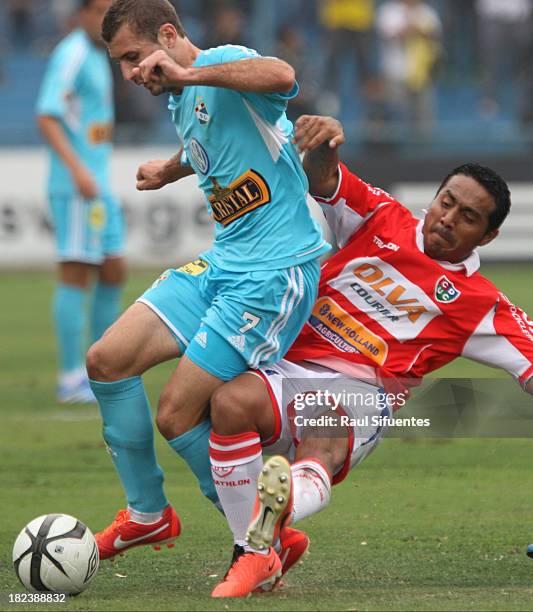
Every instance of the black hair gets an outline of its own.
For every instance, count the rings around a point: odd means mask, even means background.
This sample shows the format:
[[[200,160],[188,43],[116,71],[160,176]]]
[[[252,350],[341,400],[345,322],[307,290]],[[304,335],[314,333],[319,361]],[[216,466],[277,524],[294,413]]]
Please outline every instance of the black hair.
[[[186,34],[174,7],[168,0],[115,0],[107,11],[102,24],[102,39],[109,44],[122,26],[126,23],[133,32],[156,43],[160,27],[166,23],[172,24],[176,29],[180,37],[184,38]]]
[[[490,168],[476,163],[468,163],[460,166],[451,171],[445,178],[438,189],[437,194],[441,191],[452,177],[456,175],[464,175],[472,178],[482,186],[492,197],[495,203],[495,210],[489,215],[489,224],[487,232],[497,229],[501,226],[510,211],[511,203],[511,195],[507,184],[502,177]]]

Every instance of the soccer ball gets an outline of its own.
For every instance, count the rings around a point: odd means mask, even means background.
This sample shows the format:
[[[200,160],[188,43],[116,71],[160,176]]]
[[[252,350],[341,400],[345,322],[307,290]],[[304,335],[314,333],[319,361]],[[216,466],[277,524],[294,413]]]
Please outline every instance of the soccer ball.
[[[39,517],[28,523],[18,535],[13,548],[13,561],[16,574],[24,586],[31,591],[49,591],[74,595],[85,590],[96,573],[99,565],[99,555],[95,539],[91,531],[81,522],[71,516],[63,514],[47,514]]]

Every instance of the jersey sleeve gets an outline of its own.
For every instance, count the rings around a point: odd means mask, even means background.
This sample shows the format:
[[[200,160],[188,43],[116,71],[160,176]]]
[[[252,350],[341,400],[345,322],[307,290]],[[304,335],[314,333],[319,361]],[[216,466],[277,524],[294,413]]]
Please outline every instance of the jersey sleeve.
[[[64,46],[55,50],[48,64],[37,100],[36,111],[38,115],[51,115],[59,118],[67,116],[68,102],[74,91],[77,78],[87,54],[87,49],[85,45],[80,44],[76,47]]]
[[[260,115],[264,120],[273,125],[281,118],[287,107],[287,102],[298,94],[299,87],[296,81],[290,92],[268,93],[240,92],[242,96]],[[256,51],[243,46],[235,45],[227,45],[214,50],[206,58],[208,63],[226,63],[249,59],[259,58],[263,57]]]
[[[504,369],[519,381],[523,388],[533,376],[533,322],[524,311],[516,307],[504,294],[500,293],[495,304],[483,319],[465,345],[462,352],[463,356],[488,365]]]
[[[330,228],[334,234],[340,248],[346,245],[357,230],[381,207],[395,202],[391,195],[380,189],[367,184],[353,173],[349,171],[342,162],[339,166],[339,181],[334,194],[329,198],[314,196],[315,200],[320,204]]]

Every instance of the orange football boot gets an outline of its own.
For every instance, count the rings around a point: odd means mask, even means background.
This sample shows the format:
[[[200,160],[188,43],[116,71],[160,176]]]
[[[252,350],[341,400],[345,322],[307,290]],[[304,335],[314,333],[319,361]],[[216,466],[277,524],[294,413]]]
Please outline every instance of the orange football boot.
[[[163,543],[169,548],[173,547],[175,539],[180,535],[181,527],[179,519],[173,508],[169,504],[163,512],[161,519],[154,523],[144,524],[132,521],[128,509],[120,510],[117,514],[114,521],[106,528],[95,535],[101,560],[110,558],[133,547],[143,545],[152,545],[158,551]]]
[[[282,576],[286,574],[292,566],[296,564],[306,552],[308,550],[310,541],[306,533],[302,531],[288,527],[284,527],[281,531],[280,536],[280,543],[281,549],[279,555],[282,565]]]
[[[278,555],[282,564],[282,570],[281,574],[282,578],[288,572],[291,567],[297,563],[308,550],[310,542],[309,537],[302,531],[287,527],[283,527],[280,533],[280,551]],[[259,587],[253,592],[257,593],[263,593],[274,590],[283,586],[283,582],[280,577],[270,588]]]
[[[243,547],[235,545],[231,566],[223,580],[212,591],[212,598],[247,597],[256,589],[271,590],[274,585],[281,575],[281,561],[272,547],[266,554],[245,551]]]

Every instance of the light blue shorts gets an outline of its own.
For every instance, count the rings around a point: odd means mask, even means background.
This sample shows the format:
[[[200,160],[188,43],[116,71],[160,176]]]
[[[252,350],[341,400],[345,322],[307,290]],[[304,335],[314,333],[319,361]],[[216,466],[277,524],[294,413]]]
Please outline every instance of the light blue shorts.
[[[122,256],[124,248],[124,224],[122,210],[117,200],[109,195],[103,196],[93,200],[86,200],[77,195],[52,195],[50,199],[50,209],[55,233],[58,256],[59,261],[70,261],[94,264],[101,264],[107,256]]]
[[[310,314],[316,298],[320,269],[319,262],[315,260],[285,269],[268,271],[232,272],[220,269],[209,260],[209,253],[205,253],[198,259],[177,269],[166,270],[138,300],[151,308],[167,325],[175,337],[182,353],[203,369],[222,380],[230,380],[243,372],[279,361],[289,349]]]

